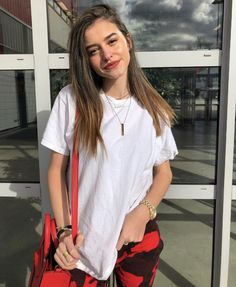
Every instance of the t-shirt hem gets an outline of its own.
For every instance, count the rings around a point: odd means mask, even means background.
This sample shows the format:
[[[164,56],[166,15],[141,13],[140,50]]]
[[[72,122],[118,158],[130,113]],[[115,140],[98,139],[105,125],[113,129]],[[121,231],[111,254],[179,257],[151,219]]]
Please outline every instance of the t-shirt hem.
[[[117,256],[116,254],[113,259],[113,263],[110,265],[108,267],[102,275],[100,276],[91,270],[87,267],[79,260],[76,265],[77,265],[77,269],[79,269],[85,272],[91,276],[98,280],[107,280],[111,274],[114,268]]]
[[[169,156],[163,157],[163,158],[159,160],[154,163],[154,166],[158,166],[165,162],[165,161],[172,160],[174,159],[177,154],[178,156],[178,151],[175,151],[173,154],[168,157]]]
[[[69,155],[69,151],[68,151],[53,144],[49,142],[45,139],[43,138],[41,142],[42,145],[49,149],[59,153],[63,155],[69,156],[67,155]]]

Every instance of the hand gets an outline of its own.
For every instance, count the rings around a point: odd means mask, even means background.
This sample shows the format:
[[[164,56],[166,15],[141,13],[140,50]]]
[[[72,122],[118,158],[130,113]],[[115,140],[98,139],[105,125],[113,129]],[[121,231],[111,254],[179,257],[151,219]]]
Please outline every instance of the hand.
[[[138,242],[142,241],[145,232],[145,228],[147,223],[149,220],[149,211],[147,207],[142,204],[143,205],[138,205],[136,208],[126,215],[120,235],[116,246],[117,250],[120,250],[124,244],[126,244],[130,242]]]
[[[77,235],[75,245],[73,242],[71,233],[66,232],[61,235],[59,244],[55,254],[54,257],[59,266],[64,269],[68,270],[72,270],[76,267],[76,263],[80,258],[79,252],[79,248],[82,246],[84,239],[83,235],[79,233]]]

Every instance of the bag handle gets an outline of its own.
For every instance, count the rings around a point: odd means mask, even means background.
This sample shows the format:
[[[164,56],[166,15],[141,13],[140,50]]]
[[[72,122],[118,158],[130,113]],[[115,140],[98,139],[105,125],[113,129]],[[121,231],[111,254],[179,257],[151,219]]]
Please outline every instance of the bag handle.
[[[72,205],[72,235],[73,241],[75,244],[77,234],[78,222],[78,190],[79,192],[78,185],[78,180],[79,160],[79,156],[77,151],[73,148],[72,159],[72,164],[71,181],[72,199],[71,197]]]
[[[44,219],[44,228],[43,232],[44,236],[42,236],[41,242],[41,246],[43,246],[44,257],[45,259],[48,254],[50,249],[50,239],[51,233],[50,222],[51,220],[50,213],[46,213]]]
[[[72,212],[71,210],[72,216],[72,237],[74,244],[76,241],[77,232],[78,224],[78,194],[79,190],[78,179],[79,173],[78,175],[79,167],[79,158],[78,149],[75,149],[74,145],[73,144],[72,162],[71,181],[71,189],[72,195],[71,199],[72,203]],[[79,111],[78,113],[78,109],[77,108],[75,115],[75,122],[78,117]]]

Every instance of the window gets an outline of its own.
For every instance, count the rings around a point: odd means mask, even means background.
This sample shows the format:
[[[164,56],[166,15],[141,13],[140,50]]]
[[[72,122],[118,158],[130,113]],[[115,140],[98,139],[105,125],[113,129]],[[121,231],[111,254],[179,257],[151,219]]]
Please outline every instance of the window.
[[[10,1],[0,0],[0,54],[26,54],[33,53],[32,34],[31,12],[30,7],[30,0],[23,0],[25,1],[18,0]]]
[[[54,53],[67,51],[67,41],[71,23],[74,15],[75,17],[88,6],[99,3],[107,3],[116,8],[120,14],[134,38],[137,51],[177,51],[190,50],[217,49],[221,49],[222,25],[223,0],[202,0],[196,1],[192,0],[186,1],[179,0],[171,1],[162,0],[120,1],[113,0],[103,1],[92,0],[72,1],[65,0],[63,1],[48,1],[49,34],[50,42],[50,52]]]
[[[173,131],[177,144],[180,153],[172,163],[174,178],[173,183],[190,184],[215,184],[215,178],[216,155],[217,141],[218,110],[219,100],[219,81],[220,69],[216,67],[200,67],[194,68],[157,68],[143,69],[152,84],[169,103],[174,110],[177,116],[177,121],[174,126]]]
[[[37,137],[36,109],[35,102],[34,77],[33,71],[28,71],[19,70],[15,71],[0,71],[0,164],[0,182],[39,182],[38,156]]]
[[[213,233],[213,226],[214,202],[211,200],[179,200],[173,199],[171,200],[164,200],[158,208],[159,219],[158,220],[162,239],[164,240],[164,248],[160,257],[159,267],[155,281],[154,286],[211,286],[211,269]]]

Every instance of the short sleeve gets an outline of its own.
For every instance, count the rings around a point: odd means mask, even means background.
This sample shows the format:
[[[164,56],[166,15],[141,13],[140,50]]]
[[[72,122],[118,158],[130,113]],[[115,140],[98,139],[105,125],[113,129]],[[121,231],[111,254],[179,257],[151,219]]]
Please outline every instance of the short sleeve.
[[[68,141],[68,135],[70,127],[69,117],[70,119],[68,102],[66,98],[65,92],[61,91],[57,97],[54,103],[48,122],[42,138],[41,144],[46,147],[54,151],[64,155],[69,155],[69,147],[70,145]]]
[[[155,165],[159,165],[168,160],[172,160],[178,153],[178,152],[175,140],[172,133],[171,129],[167,124],[163,124],[162,127],[162,131],[161,135],[157,137],[156,142],[157,147],[156,152],[157,150]]]

